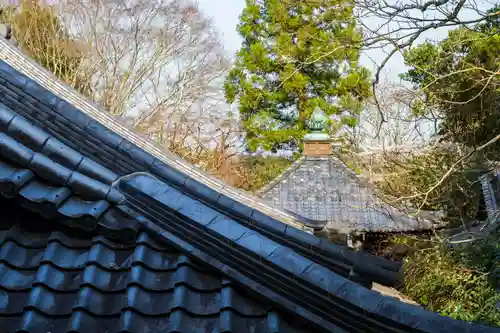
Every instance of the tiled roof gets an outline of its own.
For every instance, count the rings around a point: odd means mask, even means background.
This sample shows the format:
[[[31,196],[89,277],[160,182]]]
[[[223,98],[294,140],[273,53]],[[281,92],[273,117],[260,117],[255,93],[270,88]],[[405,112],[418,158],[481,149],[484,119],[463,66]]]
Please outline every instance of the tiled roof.
[[[124,193],[116,188],[123,185],[127,190],[134,180],[141,177],[151,188],[139,190],[147,192],[159,185],[168,188],[163,182],[151,185],[150,174],[140,172],[118,178],[115,173],[69,147],[60,141],[54,136],[31,124],[27,119],[0,103],[0,127],[4,132],[0,134],[0,193],[7,197],[15,197],[22,205],[43,215],[85,229],[99,228],[106,235],[124,240],[136,231],[136,223],[123,224],[124,216],[109,208],[119,204],[122,211],[128,212]],[[334,246],[313,236],[288,226],[261,213],[233,203],[232,206],[249,214],[240,218],[241,223],[267,236],[284,241],[306,256],[347,277],[355,270],[361,272],[365,268],[359,267],[363,257],[345,248]],[[370,261],[383,268],[379,271],[364,270],[368,279],[387,284],[399,284],[402,278],[401,264],[371,256]],[[173,185],[167,185],[171,193],[185,200],[165,202],[182,210],[175,205],[183,202],[190,214],[194,208],[202,208],[207,212],[205,218],[221,214],[206,204],[185,194],[187,188],[196,188],[197,182],[186,183],[187,186],[177,191]],[[237,225],[237,221],[232,218],[225,221]],[[245,218],[252,218],[252,223],[247,222]],[[174,170],[166,169],[169,173]]]
[[[1,205],[2,220],[0,226],[0,321],[3,332],[54,332],[132,332],[136,333],[163,332],[241,332],[308,332],[299,328],[304,322],[277,310],[268,303],[259,300],[221,275],[209,270],[205,265],[190,258],[178,250],[154,239],[145,231],[139,232],[133,242],[126,245],[105,238],[95,233],[84,233],[53,227],[50,222],[36,215],[20,210],[3,198]]]
[[[422,219],[412,218],[380,200],[374,193],[370,185],[363,181],[341,161],[334,157],[302,157],[280,176],[259,192],[261,197],[271,202],[276,206],[313,220],[318,221],[317,225],[329,229],[346,232],[355,231],[395,232],[427,229],[434,226],[433,222]]]
[[[358,284],[369,285],[371,281],[391,284],[401,279],[401,264],[332,244],[292,226],[301,224],[292,219],[285,223],[279,221],[292,216],[265,205],[258,209],[258,200],[247,203],[229,188],[215,184],[202,173],[173,157],[161,155],[159,149],[101,113],[94,106],[0,41],[0,80],[0,124],[2,128],[0,144],[0,194],[29,210],[39,213],[45,219],[19,217],[5,228],[17,241],[3,242],[0,251],[0,262],[9,272],[0,282],[0,324],[9,322],[11,333],[52,332],[105,333],[130,332],[267,332],[380,332],[387,333],[420,332],[493,332],[491,328],[457,321],[383,296]],[[175,258],[186,258],[191,267],[200,265],[207,274],[201,275],[188,273]],[[164,279],[165,268],[174,270],[176,284],[172,293],[165,296],[172,284]],[[0,206],[20,214],[25,214],[9,202],[2,201]],[[43,225],[48,227],[41,243],[34,229]],[[220,293],[216,293],[212,283],[221,284]],[[212,325],[203,318],[213,314]],[[120,270],[130,265],[130,271]]]
[[[500,195],[498,187],[500,180],[500,171],[497,165],[491,172],[489,172],[484,174],[479,177],[479,181],[481,185],[481,189],[483,197],[488,220],[488,222],[498,223],[498,218],[499,200],[498,196]]]
[[[228,206],[224,209],[231,210],[234,202],[244,203],[250,213],[256,209],[278,220],[302,230],[311,231],[296,215],[287,213],[248,193],[237,189],[203,172],[198,168],[121,124],[119,120],[112,117],[59,81],[51,74],[27,58],[5,40],[0,37],[0,70],[2,74],[0,81],[0,88],[4,95],[3,104],[16,104],[16,109],[36,124],[45,124],[48,119],[52,120],[45,129],[74,150],[84,149],[85,155],[90,157],[95,161],[111,169],[119,175],[123,175],[145,170],[161,178],[168,174],[171,180],[183,184],[188,177],[196,178],[198,186],[189,190],[208,193],[208,199],[212,200],[215,193],[220,193],[223,197],[218,204]],[[32,113],[35,108],[40,112]],[[167,171],[175,168],[175,172]],[[25,94],[28,89],[31,94]],[[121,163],[115,163],[119,159]]]

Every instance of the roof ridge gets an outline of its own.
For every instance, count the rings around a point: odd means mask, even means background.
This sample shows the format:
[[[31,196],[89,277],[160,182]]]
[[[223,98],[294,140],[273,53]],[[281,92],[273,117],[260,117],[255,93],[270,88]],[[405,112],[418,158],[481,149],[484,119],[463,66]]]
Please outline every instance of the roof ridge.
[[[0,267],[0,285],[3,301],[0,305],[0,320],[6,332],[48,332],[59,333],[73,331],[82,333],[101,332],[104,326],[109,333],[125,332],[144,332],[145,326],[150,333],[211,331],[215,328],[225,332],[248,333],[252,332],[275,333],[278,326],[281,332],[303,332],[318,331],[315,326],[293,313],[288,313],[268,300],[257,297],[234,281],[227,280],[227,276],[190,257],[170,243],[161,248],[149,247],[150,243],[158,243],[158,239],[153,239],[151,231],[141,230],[132,245],[121,250],[121,244],[109,240],[109,247],[104,246],[95,234],[83,235],[77,233],[56,235],[55,242],[48,243],[34,251],[22,244],[15,246],[10,242],[0,244],[0,251],[3,255]],[[10,201],[2,198],[1,207],[13,217],[5,220],[1,230],[16,238],[37,239],[41,231],[50,234],[55,224],[10,205]],[[62,246],[58,236],[65,237],[66,245]],[[16,228],[22,220],[24,229]],[[87,246],[81,247],[82,237]]]
[[[111,207],[125,203],[125,198],[123,194],[111,185],[111,181],[117,176],[94,161],[72,149],[53,136],[30,123],[27,119],[11,110],[0,102],[0,178],[0,193],[5,196],[11,198],[15,197],[22,206],[46,216],[57,218],[70,227],[86,230],[93,230],[97,228],[110,237],[126,240],[135,234],[137,230],[135,224],[125,225],[117,221],[116,213]]]
[[[96,104],[84,98],[77,92],[67,85],[62,83],[52,74],[24,55],[17,49],[6,41],[0,38],[0,65],[2,60],[18,73],[14,73],[10,70],[13,80],[24,86],[26,83],[35,95],[46,103],[59,109],[64,109],[64,116],[68,118],[73,122],[85,128],[91,123],[91,119],[99,125],[91,124],[95,127],[100,126],[99,132],[102,136],[103,143],[115,141],[118,134],[122,139],[119,144],[132,144],[136,147],[134,153],[136,159],[143,163],[149,163],[150,168],[155,162],[158,169],[163,164],[196,179],[201,185],[226,195],[234,200],[245,204],[253,209],[257,209],[271,215],[285,223],[292,225],[300,229],[308,229],[292,215],[269,205],[266,201],[235,188],[212,176],[206,174],[194,166],[188,163],[165,148],[159,146],[151,140],[145,138],[125,126],[115,118],[100,110]],[[57,98],[49,98],[41,92],[45,89],[64,99],[62,101]],[[26,78],[19,77],[19,73],[29,76],[35,82],[31,82]],[[82,113],[91,118],[85,119],[81,118]],[[8,67],[3,69],[7,71]]]
[[[117,187],[126,194],[131,206],[137,213],[137,218],[153,230],[197,258],[244,284],[255,292],[288,308],[293,301],[295,311],[300,310],[301,315],[311,321],[320,319],[317,323],[327,330],[334,330],[339,323],[361,330],[370,327],[373,331],[392,332],[401,332],[411,330],[430,332],[435,331],[434,323],[438,323],[450,332],[458,331],[465,332],[488,332],[489,328],[471,324],[444,317],[414,305],[406,304],[362,287],[290,248],[279,241],[268,237],[239,221],[225,215],[186,195],[156,178],[140,175],[116,183]],[[359,263],[366,268],[372,265],[369,260],[364,259]],[[181,220],[180,215],[187,217]]]
[[[159,162],[154,158],[117,135],[109,132],[103,127],[94,122],[89,122],[85,115],[65,101],[49,93],[35,83],[31,83],[23,74],[15,72],[11,67],[6,67],[13,80],[23,81],[26,90],[50,105],[54,105],[55,111],[39,102],[36,109],[26,113],[23,108],[19,108],[19,112],[42,126],[49,128],[56,134],[68,136],[65,142],[93,157],[102,164],[121,171],[121,179],[142,175],[152,176],[193,196],[198,200],[211,207],[220,210],[240,221],[253,224],[255,228],[259,228],[260,232],[276,238],[283,238],[287,240],[289,246],[299,249],[305,253],[314,249],[316,254],[308,254],[316,257],[326,265],[340,265],[332,262],[345,260],[343,250],[313,236],[299,231],[262,212],[235,201],[230,197],[214,190],[205,185],[187,177],[175,169]],[[46,140],[44,132],[37,128],[25,122],[24,127],[32,129],[32,133],[37,133]],[[71,122],[64,122],[63,114],[78,124],[83,123],[88,125],[79,127]],[[132,164],[138,160],[146,161],[150,168]],[[55,119],[59,127],[54,127],[52,123],[43,122],[47,119]],[[350,266],[355,261],[352,257],[347,260]],[[114,219],[114,224],[120,226],[120,222]],[[302,219],[300,223],[305,224],[310,222]],[[58,148],[65,147],[62,143],[58,143]],[[76,137],[76,142],[71,141],[70,137]],[[112,143],[112,149],[104,149]],[[7,66],[0,63],[0,69]],[[399,279],[396,274],[394,281]],[[32,98],[28,94],[27,99]],[[91,140],[97,140],[97,144]]]
[[[260,197],[280,183],[283,180],[289,177],[291,173],[299,167],[302,163],[305,158],[306,157],[302,156],[300,158],[295,161],[279,175],[255,193],[256,195]]]

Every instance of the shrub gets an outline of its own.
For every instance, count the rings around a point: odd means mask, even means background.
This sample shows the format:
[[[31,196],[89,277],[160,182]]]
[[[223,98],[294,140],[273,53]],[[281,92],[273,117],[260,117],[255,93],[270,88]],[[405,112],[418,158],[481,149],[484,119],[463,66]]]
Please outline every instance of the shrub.
[[[276,178],[282,173],[291,165],[293,161],[282,157],[255,157],[251,156],[244,159],[244,167],[248,172],[244,180],[238,187],[248,191],[254,192],[260,189]]]
[[[489,268],[493,267],[500,253],[498,243],[491,241],[477,243],[469,246],[456,248],[448,248],[441,245],[419,251],[412,256],[405,259],[405,285],[402,291],[408,296],[429,310],[460,320],[483,323],[494,326],[500,326],[500,312],[497,308],[500,301],[500,295],[488,282]]]
[[[259,156],[229,155],[216,150],[203,150],[195,151],[191,149],[172,146],[168,147],[176,154],[182,157],[187,161],[199,167],[206,172],[224,181],[230,185],[251,192],[257,191],[266,185],[277,177],[289,167],[298,156],[291,159],[276,156],[270,157]]]

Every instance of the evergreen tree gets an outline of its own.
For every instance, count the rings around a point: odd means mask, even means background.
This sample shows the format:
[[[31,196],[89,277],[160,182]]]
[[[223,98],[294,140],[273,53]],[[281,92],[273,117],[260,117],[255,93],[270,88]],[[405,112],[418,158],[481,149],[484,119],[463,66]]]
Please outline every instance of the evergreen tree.
[[[321,108],[330,119],[329,128],[331,132],[337,131],[344,125],[354,127],[364,99],[370,95],[369,71],[358,65],[361,37],[352,14],[353,2],[349,0],[246,0],[246,7],[241,15],[238,30],[243,39],[242,47],[237,54],[236,62],[225,83],[226,99],[231,103],[237,102],[247,141],[248,146],[252,151],[261,146],[267,149],[272,149],[293,138],[300,141],[305,133],[306,122],[316,107]]]
[[[405,52],[404,59],[409,70],[401,76],[422,93],[413,103],[414,112],[417,116],[430,117],[436,114],[439,119],[439,133],[444,139],[470,147],[477,147],[486,143],[499,134],[500,116],[500,76],[498,75],[500,67],[500,20],[496,17],[491,17],[484,23],[474,26],[462,27],[449,31],[448,37],[437,43],[431,42],[426,42]],[[500,151],[500,143],[496,142],[483,151],[491,154],[489,158],[497,158]],[[488,12],[498,12],[498,6]]]

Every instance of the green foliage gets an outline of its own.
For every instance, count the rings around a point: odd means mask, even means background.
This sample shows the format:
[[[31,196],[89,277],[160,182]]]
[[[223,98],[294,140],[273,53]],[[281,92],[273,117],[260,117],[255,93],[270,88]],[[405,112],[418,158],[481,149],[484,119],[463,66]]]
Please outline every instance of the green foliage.
[[[361,169],[356,166],[355,164],[348,162],[346,162],[347,167],[353,171],[358,175],[362,174],[361,173]]]
[[[452,225],[461,225],[462,221],[474,218],[477,212],[478,196],[481,190],[478,178],[487,168],[481,164],[482,157],[474,158],[456,166],[459,171],[454,172],[441,182],[440,181],[444,174],[451,169],[460,153],[455,149],[448,149],[442,148],[428,151],[424,153],[406,157],[398,156],[386,156],[385,165],[379,166],[379,172],[386,174],[382,181],[377,182],[377,187],[383,196],[387,197],[388,201],[396,200],[400,198],[409,198],[402,203],[426,210],[436,210],[446,212],[446,218]]]
[[[420,251],[411,257],[405,258],[405,285],[402,291],[408,296],[422,305],[427,309],[460,320],[483,323],[494,326],[500,326],[500,312],[496,310],[496,305],[500,300],[500,296],[488,282],[488,268],[495,264],[499,265],[492,259],[500,254],[498,242],[487,242],[475,244],[469,247],[452,249],[439,246]]]
[[[498,17],[493,17],[484,23],[471,27],[463,27],[450,31],[446,38],[437,43],[427,42],[404,52],[404,60],[409,69],[401,78],[411,83],[418,92],[415,96],[412,106],[415,117],[438,117],[439,134],[444,138],[443,143],[451,143],[452,149],[436,149],[427,153],[394,163],[389,171],[391,175],[382,182],[380,188],[394,199],[400,197],[412,197],[406,202],[424,209],[435,209],[444,211],[452,222],[470,221],[476,215],[480,188],[476,178],[488,169],[488,160],[497,159],[500,147],[498,142],[479,152],[475,152],[472,158],[458,165],[453,164],[461,157],[489,141],[499,134],[498,130],[500,123],[500,78],[498,74],[500,69],[500,33]],[[451,169],[452,173],[443,182],[439,182]]]
[[[250,171],[245,182],[241,183],[239,187],[248,191],[254,192],[259,190],[279,176],[291,165],[293,161],[280,157],[257,157],[251,156],[244,159],[245,168]]]
[[[305,134],[305,122],[316,107],[320,107],[327,115],[339,115],[339,123],[352,127],[356,125],[356,116],[361,110],[362,102],[370,93],[369,72],[358,64],[361,35],[357,29],[352,13],[353,4],[351,0],[299,1],[266,0],[266,1],[246,0],[246,7],[241,15],[238,30],[243,39],[242,47],[238,53],[236,62],[225,83],[226,98],[231,103],[238,102],[249,149],[254,150],[259,146],[269,149],[294,137],[299,142]]]
[[[495,268],[500,266],[500,235],[494,232],[486,238],[477,240],[474,242],[458,248],[454,251],[450,251],[450,255],[452,256],[453,260],[461,265],[477,272],[490,272]]]
[[[449,32],[448,37],[437,44],[428,42],[409,50],[404,53],[405,64],[411,68],[402,77],[413,84],[422,91],[423,95],[414,105],[414,110],[417,115],[426,115],[429,111],[433,111],[442,117],[439,134],[447,136],[450,140],[470,146],[476,146],[484,144],[498,134],[498,128],[500,124],[500,77],[498,73],[500,66],[500,33],[498,20],[491,19],[484,24],[478,25],[474,28],[462,27]],[[500,144],[492,145],[490,151],[500,152]]]

